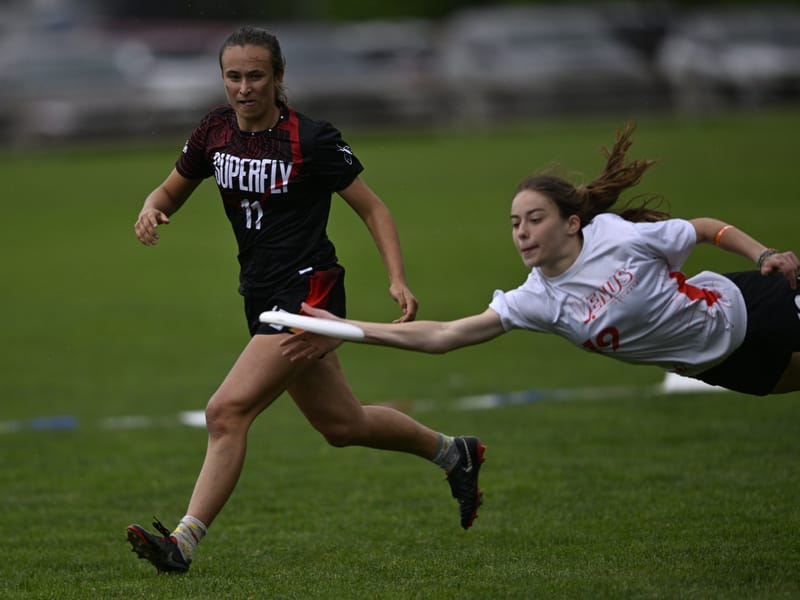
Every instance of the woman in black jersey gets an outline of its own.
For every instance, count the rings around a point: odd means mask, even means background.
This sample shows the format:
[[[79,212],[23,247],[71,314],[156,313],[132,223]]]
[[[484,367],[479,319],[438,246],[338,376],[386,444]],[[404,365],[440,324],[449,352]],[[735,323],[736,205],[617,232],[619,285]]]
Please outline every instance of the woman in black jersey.
[[[158,227],[167,223],[205,178],[214,177],[238,243],[241,292],[251,339],[209,402],[205,414],[209,437],[206,455],[185,515],[172,532],[155,520],[158,536],[135,524],[128,527],[127,536],[135,552],[162,572],[187,572],[196,546],[231,494],[242,470],[249,426],[282,392],[287,391],[311,424],[334,446],[358,445],[410,453],[431,460],[446,471],[453,496],[458,500],[462,528],[470,528],[482,499],[477,477],[485,448],[476,437],[450,437],[427,428],[399,411],[383,406],[361,406],[347,384],[334,351],[336,341],[308,360],[293,362],[283,357],[280,342],[293,332],[258,322],[262,311],[279,310],[300,313],[302,302],[345,317],[344,269],[338,264],[334,246],[325,232],[334,191],[362,218],[382,257],[390,280],[389,293],[403,312],[398,321],[414,320],[418,302],[407,286],[397,230],[389,210],[359,177],[363,166],[332,124],[310,119],[288,106],[282,87],[285,62],[277,38],[265,30],[246,27],[233,32],[223,44],[219,58],[228,104],[211,110],[193,132],[169,176],[148,195],[134,227],[137,237],[146,247],[158,243]]]

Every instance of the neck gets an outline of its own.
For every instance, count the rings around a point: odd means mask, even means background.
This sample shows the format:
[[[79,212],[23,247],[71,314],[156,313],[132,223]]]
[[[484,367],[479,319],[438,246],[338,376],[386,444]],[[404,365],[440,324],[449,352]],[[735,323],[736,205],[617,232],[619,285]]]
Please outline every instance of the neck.
[[[237,116],[237,120],[240,130],[251,133],[273,129],[279,123],[281,114],[281,108],[276,105],[272,105],[268,111],[257,121],[249,121]]]
[[[582,237],[574,237],[575,243],[568,244],[563,253],[552,261],[545,265],[539,265],[539,271],[546,277],[556,277],[561,275],[565,272],[575,263],[581,252],[583,243]]]

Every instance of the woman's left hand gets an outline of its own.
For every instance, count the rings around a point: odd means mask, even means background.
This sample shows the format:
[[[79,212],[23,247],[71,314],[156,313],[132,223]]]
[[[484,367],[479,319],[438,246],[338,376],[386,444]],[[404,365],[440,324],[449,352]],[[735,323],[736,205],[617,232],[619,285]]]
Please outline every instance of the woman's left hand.
[[[390,295],[399,305],[403,314],[400,318],[394,320],[393,322],[397,323],[415,320],[418,309],[418,302],[416,298],[406,285],[399,286],[391,285],[389,291]]]
[[[761,266],[761,275],[768,275],[774,273],[780,273],[788,280],[791,288],[796,290],[797,286],[798,273],[800,270],[800,261],[792,251],[780,252],[771,255],[764,260]]]

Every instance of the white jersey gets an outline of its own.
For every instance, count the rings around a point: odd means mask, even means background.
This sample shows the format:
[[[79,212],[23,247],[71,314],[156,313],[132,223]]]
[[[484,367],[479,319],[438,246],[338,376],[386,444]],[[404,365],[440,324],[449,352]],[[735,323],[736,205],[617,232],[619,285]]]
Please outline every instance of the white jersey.
[[[522,286],[507,292],[496,290],[489,307],[499,314],[505,329],[519,328],[559,334],[578,346],[630,363],[654,365],[686,375],[697,374],[719,363],[738,347],[745,337],[747,318],[745,303],[737,286],[725,276],[705,271],[688,280],[679,270],[696,244],[696,232],[691,223],[680,218],[652,223],[631,223],[612,213],[602,213],[583,229],[583,247],[575,263],[558,277],[546,277],[535,267]]]

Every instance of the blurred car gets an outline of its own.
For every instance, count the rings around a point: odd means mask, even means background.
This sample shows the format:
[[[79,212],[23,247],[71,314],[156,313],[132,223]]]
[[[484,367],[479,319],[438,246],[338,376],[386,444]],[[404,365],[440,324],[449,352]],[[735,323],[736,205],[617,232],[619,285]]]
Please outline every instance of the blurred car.
[[[159,133],[186,132],[195,126],[209,109],[226,101],[218,60],[219,49],[234,27],[228,23],[208,22],[139,21],[135,22],[118,22],[106,24],[105,31],[121,42],[141,47],[147,55],[147,63],[141,77],[142,95],[141,101],[149,108],[149,120],[151,129]]]
[[[440,68],[442,77],[455,92],[453,112],[465,120],[528,116],[578,110],[588,112],[628,110],[633,107],[657,107],[664,101],[663,88],[646,61],[639,53],[616,38],[609,23],[601,13],[584,6],[567,5],[553,6],[519,6],[466,9],[456,13],[445,23]]]
[[[390,124],[414,122],[430,119],[438,111],[433,98],[438,93],[437,80],[433,73],[434,39],[434,24],[424,20],[409,19],[393,21],[370,21],[332,25],[316,24],[279,24],[269,28],[278,36],[286,61],[285,85],[291,105],[315,118],[321,118],[344,124]]]
[[[693,13],[682,18],[667,35],[657,55],[657,65],[670,85],[677,105],[685,109],[714,108],[720,106],[761,106],[769,103],[800,100],[800,9],[784,6],[761,5],[757,7],[720,8]]]
[[[70,30],[66,31],[19,31],[0,58],[0,100],[12,116],[11,137],[18,141],[34,139],[86,138],[146,133],[146,107],[141,101],[140,81],[142,65],[138,49],[110,42],[94,31]]]

